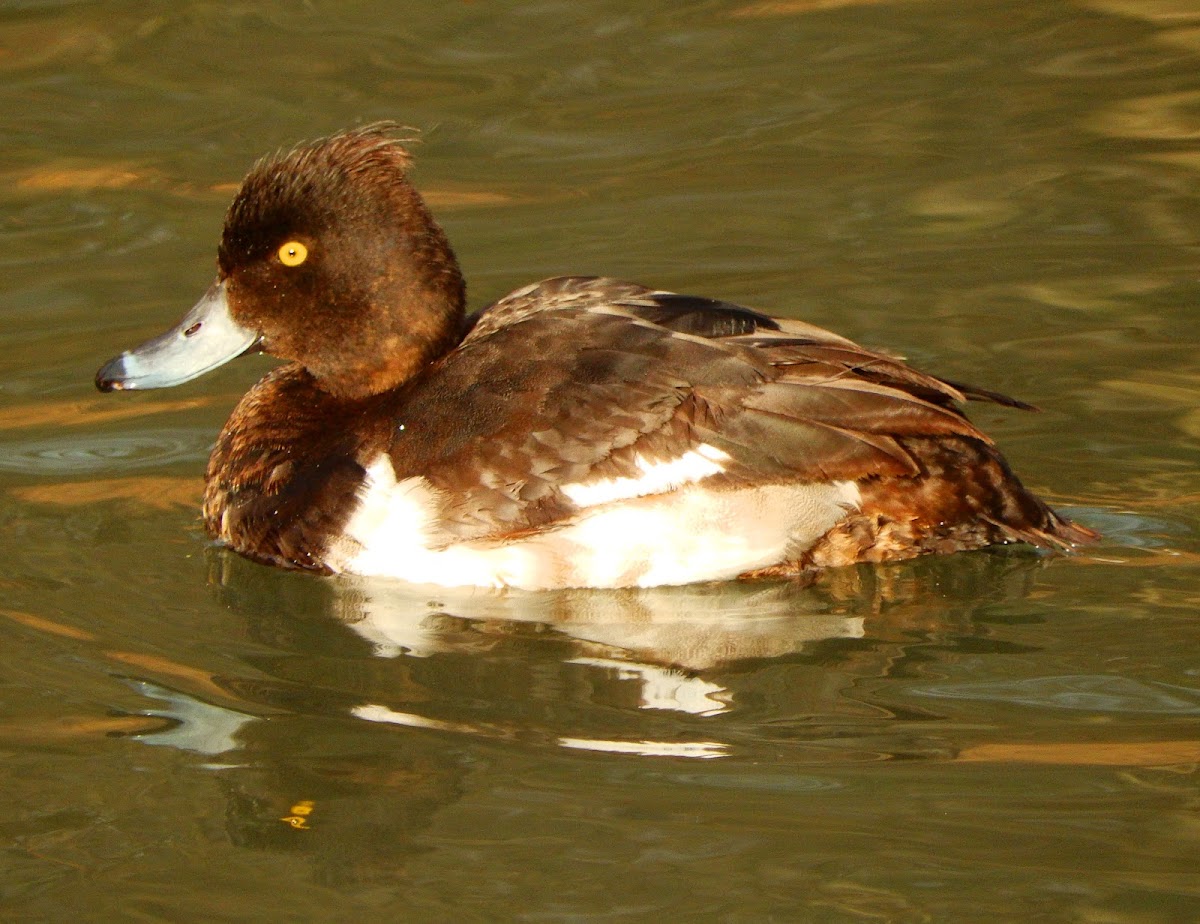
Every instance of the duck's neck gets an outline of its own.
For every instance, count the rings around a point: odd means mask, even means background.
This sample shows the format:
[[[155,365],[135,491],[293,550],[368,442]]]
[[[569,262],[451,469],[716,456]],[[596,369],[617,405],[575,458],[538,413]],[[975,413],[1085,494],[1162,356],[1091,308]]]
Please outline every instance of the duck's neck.
[[[328,371],[309,367],[322,389],[339,398],[362,398],[396,389],[420,374],[424,369],[458,345],[465,333],[465,284],[451,248],[440,228],[430,220],[430,227],[415,244],[410,237],[404,253],[395,255],[388,265],[396,268],[376,279],[362,296],[371,304],[371,323],[343,348],[343,355],[335,357]]]

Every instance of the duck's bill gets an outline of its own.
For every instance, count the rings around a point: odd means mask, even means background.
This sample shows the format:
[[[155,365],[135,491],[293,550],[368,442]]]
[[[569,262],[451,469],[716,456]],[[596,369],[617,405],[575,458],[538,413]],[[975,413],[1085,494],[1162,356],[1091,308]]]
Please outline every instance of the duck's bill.
[[[257,349],[259,337],[257,332],[238,324],[230,315],[225,283],[217,280],[175,328],[109,361],[96,373],[96,385],[102,391],[163,388],[187,382],[239,356]]]

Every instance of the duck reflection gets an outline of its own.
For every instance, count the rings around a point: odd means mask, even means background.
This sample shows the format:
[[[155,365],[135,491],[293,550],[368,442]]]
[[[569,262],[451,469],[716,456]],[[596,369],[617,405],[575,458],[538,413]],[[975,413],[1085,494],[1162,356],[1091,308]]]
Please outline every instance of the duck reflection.
[[[147,734],[146,741],[223,758],[254,734],[253,719],[355,720],[502,741],[653,755],[713,757],[727,754],[741,731],[766,709],[774,726],[895,717],[896,710],[862,694],[863,681],[921,672],[930,659],[1016,651],[975,614],[984,606],[1027,596],[1042,562],[1034,556],[987,553],[899,565],[842,569],[809,586],[788,582],[547,593],[467,591],[457,593],[365,579],[329,579],[269,571],[213,549],[211,583],[220,600],[245,620],[251,643],[231,672],[213,672],[129,652],[109,653],[137,677],[144,695],[167,704],[145,714],[171,720],[170,729]]]
[[[1033,556],[984,553],[896,566],[842,570],[808,587],[790,583],[728,584],[607,592],[433,594],[408,585],[310,577],[263,569],[215,549],[210,562],[212,589],[248,630],[222,669],[164,668],[165,659],[123,657],[144,679],[132,681],[155,704],[145,712],[172,725],[140,735],[143,741],[201,754],[225,794],[227,834],[241,846],[311,855],[323,879],[396,884],[408,856],[425,851],[434,820],[473,791],[473,768],[488,765],[490,778],[518,779],[553,769],[582,750],[645,759],[706,759],[755,754],[786,739],[791,773],[798,753],[819,762],[947,755],[928,730],[938,704],[896,707],[873,695],[874,680],[924,671],[931,661],[1003,646],[978,608],[1028,595],[1042,562]]]
[[[854,677],[886,675],[905,659],[912,642],[927,635],[987,635],[986,627],[973,624],[972,612],[991,601],[1024,597],[1041,562],[1036,556],[984,552],[955,559],[952,568],[939,561],[835,570],[816,583],[725,583],[667,588],[544,592],[450,590],[369,579],[331,579],[275,574],[214,549],[211,580],[221,599],[246,617],[256,638],[286,655],[261,655],[256,667],[286,684],[272,693],[276,706],[313,708],[314,697],[336,711],[369,721],[495,738],[538,738],[566,746],[626,751],[644,745],[645,753],[712,757],[726,752],[726,745],[681,734],[710,726],[670,718],[711,719],[734,711],[739,697],[759,698],[763,670],[786,661],[793,677],[806,665],[814,671],[806,707],[820,713],[844,711],[844,702],[831,703]],[[559,729],[522,721],[531,711],[562,717]],[[611,732],[620,726],[626,735],[590,737],[580,731]],[[652,729],[670,733],[663,741],[646,735]]]

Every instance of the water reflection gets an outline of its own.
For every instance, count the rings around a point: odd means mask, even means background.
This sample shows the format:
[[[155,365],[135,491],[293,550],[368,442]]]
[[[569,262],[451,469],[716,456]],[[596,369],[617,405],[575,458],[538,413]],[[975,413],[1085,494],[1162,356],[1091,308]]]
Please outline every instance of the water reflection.
[[[830,765],[895,758],[947,758],[957,746],[939,730],[938,696],[911,697],[899,706],[896,695],[872,693],[878,680],[923,677],[929,666],[987,653],[1027,651],[999,638],[981,609],[1029,599],[1047,560],[1018,552],[980,553],[898,567],[847,569],[812,584],[734,584],[630,591],[545,593],[456,592],[369,581],[314,578],[260,568],[219,549],[209,553],[211,591],[246,629],[236,655],[215,668],[141,651],[106,651],[105,657],[147,701],[140,715],[159,721],[129,732],[136,741],[192,754],[223,795],[225,832],[234,845],[307,857],[322,882],[397,882],[411,858],[424,852],[436,821],[483,785],[475,768],[511,766],[511,773],[579,774],[602,753],[615,782],[632,764],[647,767],[637,786],[669,785],[784,794],[832,792],[843,786]],[[502,799],[515,818],[546,807],[521,802],[537,794],[517,788]],[[768,755],[782,746],[788,756],[774,773]]]
[[[911,694],[936,698],[990,700],[1032,707],[1094,712],[1100,714],[1125,713],[1147,713],[1167,715],[1200,715],[1200,690],[1161,683],[1145,683],[1118,676],[1104,675],[1074,675],[1030,678],[1008,681],[929,685],[910,689]]]
[[[820,613],[804,614],[805,588],[784,583],[762,585],[725,583],[663,588],[604,591],[570,590],[554,593],[450,589],[339,579],[334,585],[337,616],[371,644],[376,655],[424,657],[460,648],[466,635],[503,637],[517,631],[551,632],[571,646],[573,663],[603,664],[605,659],[698,671],[750,658],[770,658],[795,652],[814,639],[862,636],[862,618]]]
[[[255,717],[204,702],[193,697],[144,681],[135,681],[130,684],[143,696],[163,703],[163,707],[144,710],[146,716],[167,719],[167,728],[143,731],[136,736],[148,745],[171,747],[190,752],[210,756],[221,755],[240,748],[239,732]]]
[[[220,550],[211,550],[211,588],[242,619],[263,650],[244,655],[245,670],[235,675],[207,672],[128,652],[117,658],[144,684],[146,694],[170,703],[145,714],[171,717],[177,724],[154,741],[208,754],[223,754],[258,738],[252,717],[319,716],[331,721],[359,720],[431,734],[648,756],[711,757],[737,753],[764,732],[754,724],[763,709],[791,716],[775,722],[770,734],[824,739],[837,724],[858,730],[869,754],[886,753],[874,724],[897,717],[897,705],[875,703],[859,689],[865,679],[909,676],[933,649],[952,659],[955,654],[1026,650],[997,638],[974,614],[982,607],[1027,596],[1044,561],[1030,554],[984,553],[955,557],[953,567],[932,559],[927,566],[844,569],[808,586],[784,582],[605,591],[539,593],[429,588],[360,579],[321,579],[267,571]],[[904,707],[909,717],[922,722],[935,714],[911,703]],[[890,747],[911,754],[913,742],[904,729]],[[186,705],[178,695],[207,705]]]
[[[261,723],[248,750],[254,765],[212,774],[225,796],[224,831],[232,845],[276,853],[308,856],[317,880],[325,885],[374,883],[389,890],[402,889],[407,861],[431,848],[422,841],[436,816],[462,799],[469,764],[434,741],[409,740],[378,743],[372,751],[363,753],[354,740],[329,727],[321,737],[293,736],[297,728],[288,722],[276,727]]]

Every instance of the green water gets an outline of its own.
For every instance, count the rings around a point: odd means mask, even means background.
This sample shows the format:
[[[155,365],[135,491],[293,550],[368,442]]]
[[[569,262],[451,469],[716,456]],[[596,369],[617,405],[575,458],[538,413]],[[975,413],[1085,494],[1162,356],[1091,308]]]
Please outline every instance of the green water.
[[[0,515],[5,563],[0,576],[0,917],[13,920],[260,921],[989,921],[1174,922],[1200,919],[1200,254],[1200,4],[1197,0],[935,3],[696,2],[388,3],[28,2],[0,3]],[[421,128],[417,177],[459,251],[476,305],[548,274],[602,273],[799,317],[907,355],[921,368],[1032,400],[1043,413],[977,410],[1026,481],[1106,539],[1073,559],[1006,550],[834,573],[808,589],[775,584],[543,595],[439,592],[271,572],[209,547],[196,521],[200,477],[209,446],[234,401],[271,363],[249,359],[168,393],[98,396],[90,381],[99,363],[176,320],[208,284],[230,188],[259,153],[379,117]]]

